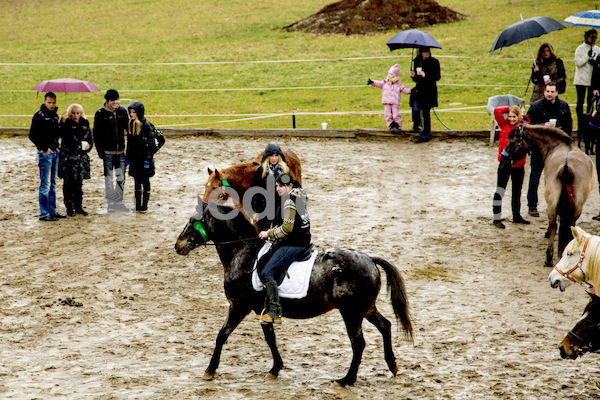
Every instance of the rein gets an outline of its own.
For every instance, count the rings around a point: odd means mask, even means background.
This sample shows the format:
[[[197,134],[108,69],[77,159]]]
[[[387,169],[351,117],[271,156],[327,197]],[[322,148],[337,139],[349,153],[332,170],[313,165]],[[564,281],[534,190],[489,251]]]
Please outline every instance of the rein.
[[[585,273],[582,268],[582,264],[585,257],[585,253],[589,242],[591,238],[591,236],[586,239],[586,240],[578,261],[576,265],[567,272],[563,272],[555,266],[554,267],[555,270],[564,277],[577,284],[577,281],[569,275],[578,269],[580,269],[583,275],[583,280],[582,284],[589,287],[592,286],[585,281],[587,281]]]

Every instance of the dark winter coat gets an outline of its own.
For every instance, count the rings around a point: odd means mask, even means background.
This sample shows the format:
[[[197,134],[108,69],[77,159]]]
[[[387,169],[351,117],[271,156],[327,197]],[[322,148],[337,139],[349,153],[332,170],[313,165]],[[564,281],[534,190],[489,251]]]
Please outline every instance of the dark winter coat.
[[[545,84],[543,78],[544,75],[549,75],[551,80],[556,83],[557,89],[561,94],[560,88],[565,88],[566,82],[566,74],[563,62],[560,58],[551,57],[538,65],[539,69],[536,73],[532,71],[531,79],[534,85],[530,99],[530,104],[544,97]],[[563,89],[562,93],[564,93]]]
[[[537,101],[532,104],[527,114],[531,124],[538,124],[543,125],[551,119],[557,119],[556,127],[561,129],[570,136],[572,132],[572,118],[569,106],[567,102],[556,97],[554,104],[545,98]]]
[[[44,152],[49,149],[54,150],[58,149],[58,124],[59,118],[57,114],[58,107],[52,111],[48,110],[45,104],[42,104],[39,111],[33,116],[28,138],[36,145],[37,149]]]
[[[129,175],[135,178],[151,177],[155,175],[155,165],[153,155],[161,148],[164,143],[164,137],[161,135],[156,137],[154,128],[150,122],[148,122],[144,116],[144,107],[141,102],[135,101],[128,107],[136,111],[138,119],[130,121],[127,139],[127,144],[126,159],[130,161],[129,170]]]
[[[114,154],[119,154],[125,151],[125,133],[127,129],[127,125],[129,120],[129,115],[127,111],[123,106],[119,107],[115,113],[109,109],[107,103],[95,113],[93,135],[99,157],[103,159],[106,152],[111,152]]]
[[[410,103],[411,107],[416,100],[420,108],[432,108],[438,106],[438,97],[437,82],[441,77],[440,65],[438,60],[430,56],[424,59],[419,55],[413,60],[414,62],[415,72],[417,67],[422,67],[425,77],[416,74],[412,79],[417,85],[411,91]]]
[[[93,148],[93,139],[89,124],[90,123],[82,116],[77,124],[70,117],[59,125],[59,132],[61,139],[61,144],[59,156],[58,177],[65,179],[90,179],[90,161],[88,153]],[[82,141],[87,141],[90,147],[87,151],[82,150]]]

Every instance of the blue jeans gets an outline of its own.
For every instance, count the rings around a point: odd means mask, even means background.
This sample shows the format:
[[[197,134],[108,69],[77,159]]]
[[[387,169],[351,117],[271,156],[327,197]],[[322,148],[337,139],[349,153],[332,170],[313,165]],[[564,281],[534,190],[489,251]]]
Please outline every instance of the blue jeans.
[[[430,107],[420,107],[418,100],[414,100],[412,108],[412,114],[415,132],[417,128],[421,123],[421,111],[423,116],[423,129],[420,135],[420,139],[429,139],[431,135],[431,126]]]
[[[260,277],[263,283],[267,283],[271,281],[275,280],[275,276],[278,272],[287,267],[303,252],[306,247],[304,246],[282,246],[275,250],[275,251],[260,273]]]
[[[103,159],[104,163],[105,191],[105,195],[108,203],[117,203],[123,201],[123,194],[125,182],[126,165],[125,164],[125,156],[123,152],[122,154],[105,154]],[[115,186],[113,182],[113,170],[115,176],[117,185]]]
[[[40,210],[39,217],[44,217],[56,213],[56,190],[55,192],[59,155],[58,150],[45,156],[42,151],[38,150],[36,158],[39,168],[40,179],[39,194],[39,206]]]
[[[544,166],[544,162],[542,154],[540,152],[533,150],[531,153],[531,169],[530,173],[529,186],[527,195],[528,203],[528,210],[536,210],[538,203],[538,189],[540,181],[541,174],[543,170]]]

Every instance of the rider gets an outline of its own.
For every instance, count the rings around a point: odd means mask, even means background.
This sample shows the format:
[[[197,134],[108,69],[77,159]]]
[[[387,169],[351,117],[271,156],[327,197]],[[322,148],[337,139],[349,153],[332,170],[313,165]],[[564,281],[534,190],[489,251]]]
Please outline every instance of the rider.
[[[253,177],[251,187],[261,187],[268,191],[272,186],[274,181],[283,173],[289,173],[289,168],[285,160],[285,156],[277,143],[269,143],[266,147],[260,164],[255,171]],[[257,194],[252,199],[251,203],[253,211],[253,220],[257,222],[259,230],[265,230],[270,228],[272,221],[265,216],[259,220],[257,215],[265,211],[268,201],[263,195]],[[275,204],[280,200],[275,190],[273,193],[268,193],[272,198]],[[268,185],[268,179],[272,179],[271,185]]]
[[[261,316],[260,324],[281,323],[282,310],[279,299],[278,285],[275,276],[290,265],[311,243],[310,220],[306,206],[307,202],[307,195],[298,182],[292,179],[289,173],[284,173],[276,179],[276,189],[283,203],[283,211],[276,214],[274,227],[268,230],[264,230],[259,233],[259,238],[274,241],[272,255],[260,272],[260,277],[265,286],[268,300],[268,311]]]

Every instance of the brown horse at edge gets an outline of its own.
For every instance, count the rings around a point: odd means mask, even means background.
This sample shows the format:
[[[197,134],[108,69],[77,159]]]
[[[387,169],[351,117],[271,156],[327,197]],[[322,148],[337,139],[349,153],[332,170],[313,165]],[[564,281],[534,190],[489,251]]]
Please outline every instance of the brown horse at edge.
[[[245,163],[237,164],[221,170],[214,170],[208,169],[209,176],[205,186],[205,190],[202,198],[204,202],[208,202],[211,194],[214,190],[223,187],[225,182],[229,186],[236,191],[241,200],[245,193],[251,186],[254,173],[256,169],[260,164],[264,153],[260,153],[254,160]],[[285,148],[281,148],[285,157],[285,161],[290,170],[290,175],[302,185],[301,174],[301,164],[299,159],[295,153]],[[221,192],[216,200],[227,200],[227,193]]]

